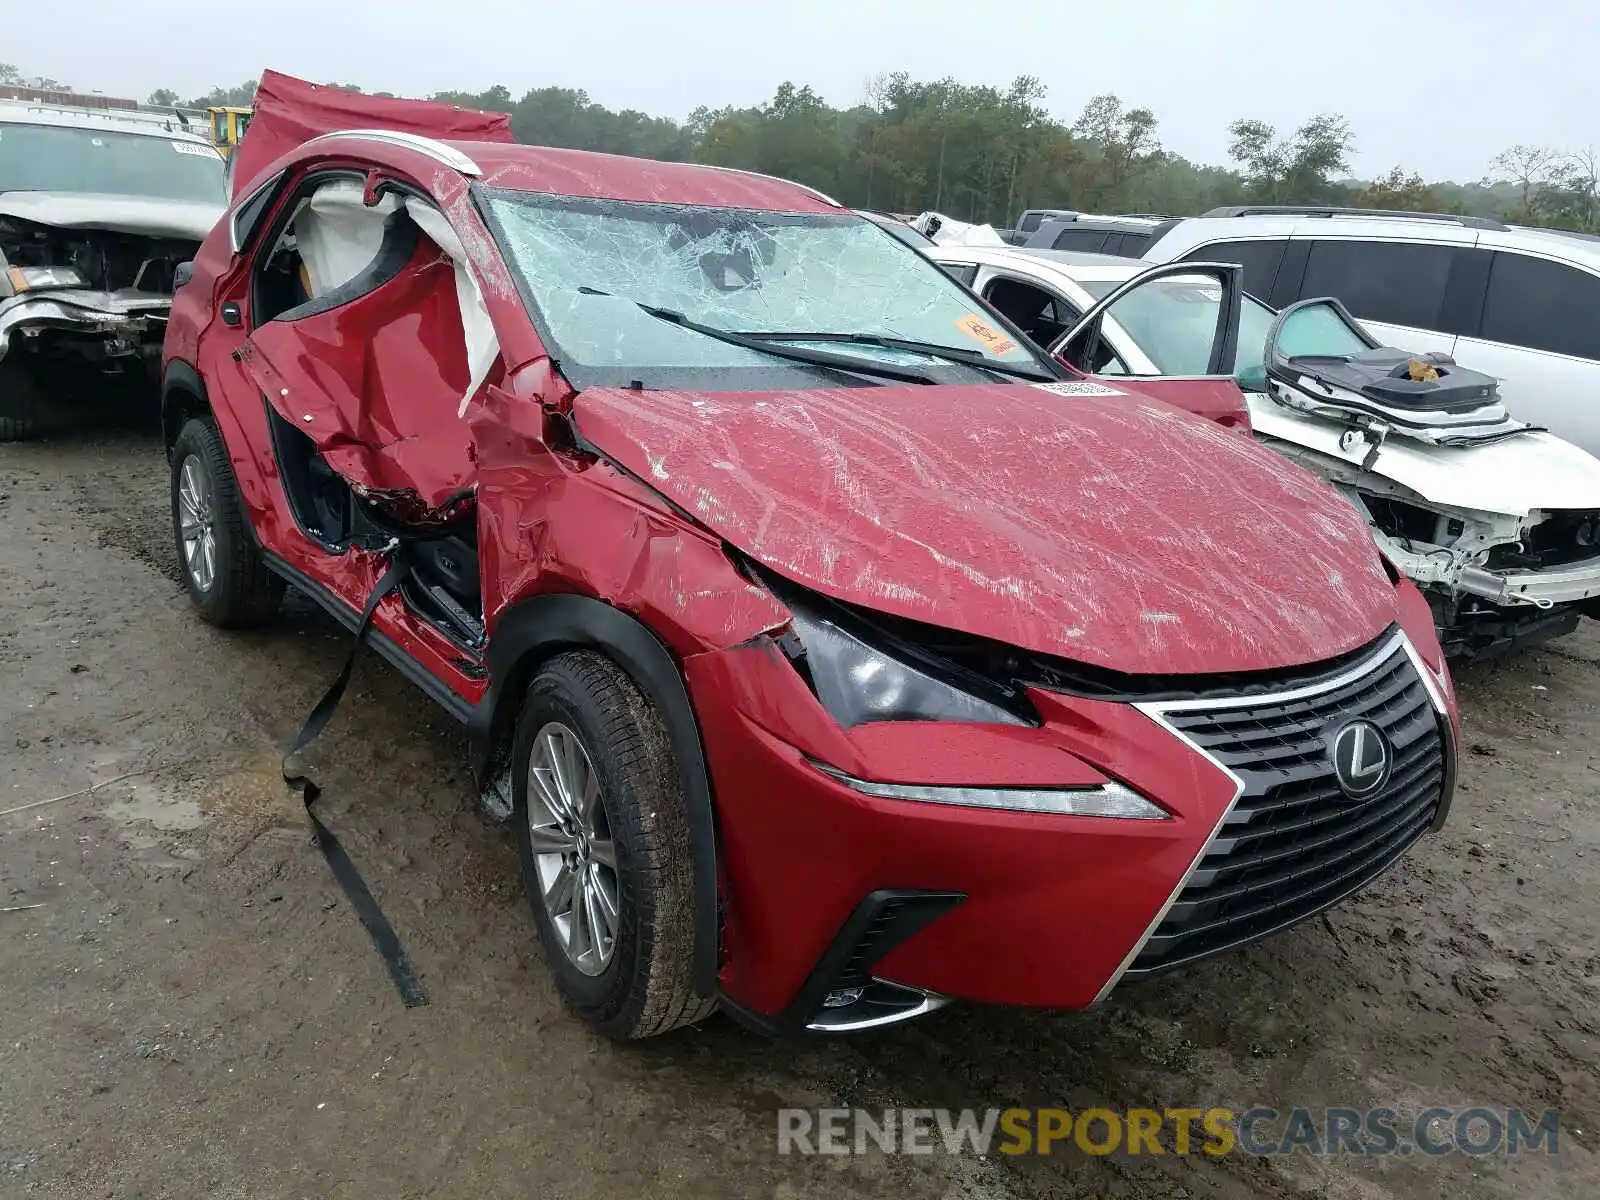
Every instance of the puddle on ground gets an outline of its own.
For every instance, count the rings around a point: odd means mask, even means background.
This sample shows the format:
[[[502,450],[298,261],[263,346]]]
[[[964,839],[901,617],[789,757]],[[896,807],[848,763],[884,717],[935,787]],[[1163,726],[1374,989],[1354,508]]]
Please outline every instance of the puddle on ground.
[[[112,820],[125,825],[146,824],[161,832],[179,832],[194,829],[203,823],[205,815],[199,802],[193,794],[194,789],[192,783],[178,783],[159,780],[128,783],[120,796],[112,800],[104,809],[105,815]]]
[[[280,754],[275,747],[265,746],[253,755],[250,762],[218,768],[216,773],[205,778],[191,781],[189,788],[199,796],[203,815],[240,818],[256,823],[298,827],[304,823],[302,800],[283,780]]]
[[[102,812],[111,820],[126,827],[145,828],[147,833],[182,833],[198,828],[214,818],[243,818],[254,823],[264,819],[274,824],[299,824],[301,817],[301,801],[284,783],[276,750],[266,747],[245,763],[182,764],[163,775],[118,784],[105,789],[110,797]]]

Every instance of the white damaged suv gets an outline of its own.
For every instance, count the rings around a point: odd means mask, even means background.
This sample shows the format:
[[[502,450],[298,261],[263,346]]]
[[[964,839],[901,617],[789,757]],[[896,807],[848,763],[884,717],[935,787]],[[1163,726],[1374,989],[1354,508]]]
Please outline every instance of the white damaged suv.
[[[1382,344],[1447,354],[1463,367],[1496,377],[1504,405],[1515,418],[1545,427],[1594,454],[1600,454],[1600,237],[1515,226],[1484,217],[1342,208],[1227,207],[1169,224],[1141,253],[1145,262],[1204,261],[1242,264],[1245,290],[1278,310],[1305,298],[1336,297]]]
[[[1458,658],[1480,657],[1570,631],[1584,614],[1600,616],[1600,460],[1576,445],[1513,418],[1502,404],[1493,379],[1424,350],[1382,348],[1336,300],[1305,300],[1278,313],[1246,294],[1241,300],[1235,380],[1244,392],[1255,437],[1326,478],[1362,511],[1384,555],[1428,596],[1446,653]],[[1169,377],[1203,375],[1222,302],[1213,277],[1197,275],[1153,281],[1119,298],[1117,294],[1148,267],[1135,259],[1008,247],[943,245],[923,251],[1043,346],[1063,346],[1088,309],[1106,299],[1094,376]]]

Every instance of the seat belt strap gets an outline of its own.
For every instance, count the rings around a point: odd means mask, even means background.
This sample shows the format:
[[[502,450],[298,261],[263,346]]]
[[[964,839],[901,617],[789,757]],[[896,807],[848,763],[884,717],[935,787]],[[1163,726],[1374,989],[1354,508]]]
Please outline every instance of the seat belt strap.
[[[284,755],[282,770],[284,781],[300,793],[318,845],[333,874],[366,929],[406,1007],[424,1006],[429,1002],[400,939],[337,837],[323,824],[312,809],[322,790],[312,779],[291,770],[287,762],[324,731],[347,690],[361,648],[380,602],[398,587],[410,567],[402,545],[396,540],[389,545],[390,565],[374,587],[362,611],[350,652],[340,673],[309,714]]]

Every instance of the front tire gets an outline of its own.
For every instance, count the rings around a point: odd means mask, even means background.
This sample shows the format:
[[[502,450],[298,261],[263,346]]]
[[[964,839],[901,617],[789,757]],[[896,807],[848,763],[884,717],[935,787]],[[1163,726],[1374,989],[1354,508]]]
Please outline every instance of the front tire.
[[[9,362],[0,362],[0,442],[13,442],[29,440],[38,433],[44,404],[43,392],[30,370],[16,359],[14,353]]]
[[[171,503],[174,535],[179,564],[193,604],[204,621],[222,628],[242,628],[261,624],[277,613],[284,591],[284,582],[268,570],[249,530],[224,443],[213,422],[195,417],[184,425],[172,450]]]
[[[644,1038],[701,1020],[715,1008],[715,999],[696,996],[691,982],[694,940],[693,875],[687,809],[669,736],[659,714],[627,675],[601,653],[574,651],[558,655],[541,669],[531,685],[517,723],[513,755],[514,815],[524,882],[546,958],[563,998],[597,1031],[622,1041]]]

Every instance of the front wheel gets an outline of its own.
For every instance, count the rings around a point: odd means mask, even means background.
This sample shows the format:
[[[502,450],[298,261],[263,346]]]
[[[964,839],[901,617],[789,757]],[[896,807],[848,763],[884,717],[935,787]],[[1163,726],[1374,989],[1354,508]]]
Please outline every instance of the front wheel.
[[[37,434],[44,406],[43,392],[30,370],[12,355],[10,361],[0,361],[0,442],[11,442],[29,440]]]
[[[715,999],[696,996],[691,982],[694,940],[693,877],[687,811],[677,762],[661,717],[624,671],[598,652],[574,651],[552,658],[535,677],[518,719],[513,756],[514,814],[524,881],[545,955],[562,996],[597,1031],[621,1040],[639,1039],[698,1021],[714,1010]]]
[[[207,622],[227,629],[258,625],[277,613],[285,584],[268,570],[250,534],[225,446],[214,423],[196,417],[183,426],[172,452],[171,505],[176,549],[183,577],[196,609]]]

